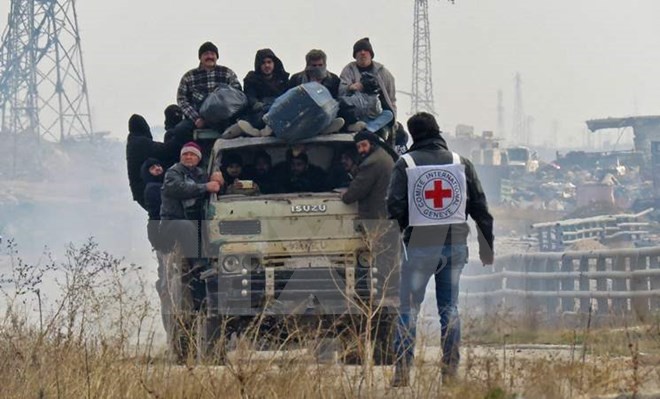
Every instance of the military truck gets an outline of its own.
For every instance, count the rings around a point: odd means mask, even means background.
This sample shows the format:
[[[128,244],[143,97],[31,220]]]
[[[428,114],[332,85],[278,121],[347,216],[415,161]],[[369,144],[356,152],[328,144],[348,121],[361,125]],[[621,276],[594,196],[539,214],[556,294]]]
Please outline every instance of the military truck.
[[[199,316],[198,345],[203,353],[225,353],[216,346],[233,334],[240,335],[250,330],[271,338],[285,339],[314,332],[316,338],[339,338],[346,363],[359,363],[367,356],[362,343],[371,343],[371,356],[376,364],[391,364],[394,360],[392,344],[398,297],[396,286],[398,279],[399,236],[397,227],[387,221],[358,221],[356,204],[346,205],[341,200],[341,191],[329,186],[319,192],[283,192],[282,186],[270,193],[262,193],[255,182],[243,180],[243,190],[222,192],[212,196],[205,205],[206,218],[202,227],[203,243],[208,259],[208,266],[201,276],[205,283],[206,295]],[[215,140],[208,162],[208,174],[221,170],[224,156],[229,153],[239,154],[246,166],[252,163],[256,153],[265,151],[272,158],[272,179],[279,179],[278,173],[289,173],[287,151],[305,151],[311,163],[331,174],[341,153],[354,146],[353,135],[340,133],[315,137],[290,144],[274,137],[248,137]],[[166,257],[170,270],[185,262],[174,253]]]

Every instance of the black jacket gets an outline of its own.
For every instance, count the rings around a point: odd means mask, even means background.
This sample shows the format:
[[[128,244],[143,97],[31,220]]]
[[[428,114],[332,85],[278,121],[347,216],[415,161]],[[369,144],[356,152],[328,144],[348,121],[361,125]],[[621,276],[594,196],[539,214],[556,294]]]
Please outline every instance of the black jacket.
[[[277,165],[274,170],[280,184],[278,192],[290,193],[313,192],[321,192],[326,189],[325,185],[327,179],[324,171],[319,167],[309,163],[307,170],[298,176],[293,175],[290,171],[281,174],[282,168]]]
[[[438,245],[466,244],[469,231],[468,223],[464,223],[439,226],[430,226],[408,227],[408,183],[405,160],[399,159],[395,165],[388,190],[387,205],[390,218],[397,220],[401,229],[405,231],[404,239],[407,245],[418,247]],[[473,165],[468,159],[461,157],[461,163],[465,165],[467,188],[467,202],[466,213],[477,223],[480,254],[487,253],[493,250],[493,218],[489,212],[486,198]],[[436,136],[414,143],[408,152],[417,165],[442,165],[452,163],[452,152],[448,150],[447,144],[442,137]]]
[[[144,197],[145,207],[149,215],[149,220],[160,220],[161,192],[161,187],[163,183],[163,175],[158,176],[154,176],[149,173],[149,168],[154,165],[158,164],[162,166],[162,163],[158,160],[154,158],[148,158],[143,164],[141,168],[141,175],[142,179],[145,184]]]
[[[275,99],[286,91],[289,77],[289,73],[285,71],[282,61],[269,49],[263,49],[256,52],[255,59],[254,70],[249,72],[244,79],[244,91],[248,99],[249,106],[252,107],[258,103],[272,104]],[[269,79],[261,73],[261,64],[265,58],[271,58],[274,63],[274,69],[272,77]]]
[[[202,201],[207,195],[206,183],[208,182],[208,177],[204,171],[198,167],[190,169],[179,163],[177,163],[166,171],[161,193],[161,205],[160,216],[162,220],[172,220],[197,219],[201,216],[200,212],[202,205]]]
[[[174,130],[175,132],[172,139],[166,143],[153,141],[149,126],[145,119],[141,115],[133,114],[129,120],[129,132],[126,147],[126,153],[127,167],[129,183],[133,199],[146,209],[144,201],[144,194],[145,184],[142,180],[140,173],[142,165],[147,158],[155,158],[165,162],[169,159],[176,159],[181,148],[185,142],[191,139],[192,129],[187,129],[183,123],[179,124]]]
[[[335,74],[328,71],[328,75],[320,83],[328,89],[332,96],[335,100],[338,96],[339,87],[340,83],[340,78]],[[287,90],[297,86],[310,81],[307,77],[305,70],[291,76],[287,85]]]

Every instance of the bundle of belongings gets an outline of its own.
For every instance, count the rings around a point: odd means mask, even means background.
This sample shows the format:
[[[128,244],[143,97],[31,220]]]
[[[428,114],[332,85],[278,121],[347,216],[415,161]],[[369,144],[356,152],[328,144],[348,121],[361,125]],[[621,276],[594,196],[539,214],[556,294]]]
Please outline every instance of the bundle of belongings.
[[[369,72],[362,72],[360,81],[363,86],[363,91],[359,91],[347,96],[342,96],[339,98],[340,110],[340,114],[345,120],[347,124],[352,124],[358,121],[362,121],[375,118],[380,115],[383,110],[380,98],[380,89],[376,75]]]
[[[209,94],[200,107],[200,116],[211,125],[217,125],[224,121],[229,120],[243,110],[248,104],[247,96],[241,91],[221,82],[213,92]]]
[[[334,99],[326,87],[316,82],[308,82],[293,88],[289,90],[275,100],[268,112],[264,117],[264,121],[272,130],[275,136],[290,142],[317,136],[327,127],[331,124],[336,117],[339,109],[339,104]]]

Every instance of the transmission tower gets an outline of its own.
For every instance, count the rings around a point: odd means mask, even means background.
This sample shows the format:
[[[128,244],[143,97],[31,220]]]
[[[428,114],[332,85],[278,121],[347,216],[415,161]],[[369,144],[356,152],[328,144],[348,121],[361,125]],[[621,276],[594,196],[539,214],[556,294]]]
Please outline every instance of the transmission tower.
[[[7,25],[2,36],[0,51],[0,106],[2,131],[17,135],[26,134],[62,141],[74,137],[91,135],[92,128],[86,79],[84,71],[77,17],[74,0],[11,0],[10,12]]]
[[[504,120],[505,116],[505,111],[503,103],[503,92],[501,89],[497,91],[497,117],[498,135],[501,135],[502,138],[506,139],[505,124]]]
[[[512,143],[523,144],[528,143],[526,126],[527,122],[523,107],[522,88],[522,81],[520,73],[516,73],[515,77],[514,90],[515,95],[514,100],[512,136]]]
[[[432,75],[431,49],[428,10],[428,0],[415,0],[414,23],[412,82],[412,90],[411,113],[424,111],[432,114],[436,114],[434,105]]]

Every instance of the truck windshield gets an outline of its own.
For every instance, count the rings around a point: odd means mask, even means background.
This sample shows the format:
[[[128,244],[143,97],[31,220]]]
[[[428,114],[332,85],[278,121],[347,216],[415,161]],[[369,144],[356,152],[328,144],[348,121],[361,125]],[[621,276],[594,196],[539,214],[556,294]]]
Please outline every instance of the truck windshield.
[[[248,146],[221,151],[214,162],[215,169],[222,172],[225,182],[221,195],[250,195],[329,192],[348,187],[357,167],[359,157],[353,142],[311,143],[290,146],[283,144],[264,146]]]

